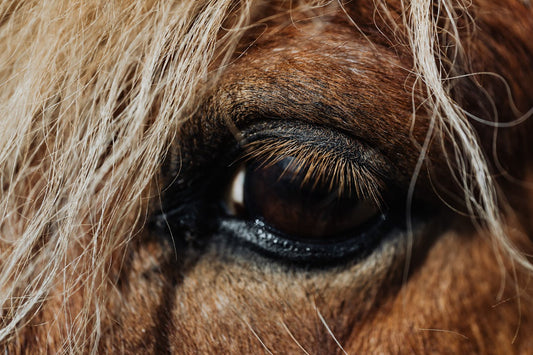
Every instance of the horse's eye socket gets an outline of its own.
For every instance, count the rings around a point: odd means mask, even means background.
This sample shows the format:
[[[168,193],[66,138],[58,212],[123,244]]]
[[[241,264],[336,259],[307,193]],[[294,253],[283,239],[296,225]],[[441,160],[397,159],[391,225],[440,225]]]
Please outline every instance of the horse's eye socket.
[[[242,168],[235,177],[231,187],[229,199],[229,208],[232,214],[241,217],[260,220],[266,225],[282,234],[287,238],[313,243],[327,243],[336,242],[351,236],[351,232],[363,226],[380,214],[379,206],[370,198],[361,198],[352,193],[345,191],[340,191],[318,181],[316,177],[310,176],[306,167],[298,163],[295,158],[287,157],[275,163],[266,165],[252,164]]]

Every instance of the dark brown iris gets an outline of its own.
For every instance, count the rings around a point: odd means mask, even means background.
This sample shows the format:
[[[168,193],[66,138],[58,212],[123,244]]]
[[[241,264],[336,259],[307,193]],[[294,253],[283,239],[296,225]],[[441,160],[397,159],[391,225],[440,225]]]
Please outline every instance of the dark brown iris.
[[[348,232],[353,230],[367,222],[379,213],[379,208],[372,199],[360,199],[355,196],[346,196],[334,189],[330,189],[314,182],[305,182],[305,167],[299,169],[293,158],[286,158],[275,164],[261,167],[253,166],[247,167],[244,182],[244,205],[250,217],[261,219],[267,224],[281,232],[297,238],[314,242],[328,242],[343,236]],[[315,178],[308,181],[316,181]]]

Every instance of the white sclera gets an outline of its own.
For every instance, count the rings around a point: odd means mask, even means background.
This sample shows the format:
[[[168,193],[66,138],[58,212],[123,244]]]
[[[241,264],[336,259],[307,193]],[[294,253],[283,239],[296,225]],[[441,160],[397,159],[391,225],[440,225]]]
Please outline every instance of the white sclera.
[[[232,214],[237,214],[238,210],[244,208],[244,190],[245,172],[245,168],[241,167],[238,171],[233,180],[231,186],[229,197],[229,202],[228,206]]]

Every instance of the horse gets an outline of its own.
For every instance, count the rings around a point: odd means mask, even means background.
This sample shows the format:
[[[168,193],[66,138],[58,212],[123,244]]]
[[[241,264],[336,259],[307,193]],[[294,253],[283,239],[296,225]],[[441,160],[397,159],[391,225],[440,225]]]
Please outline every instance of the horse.
[[[523,354],[533,351],[531,286],[532,182],[530,165],[533,100],[533,7],[528,0],[361,0],[357,1],[295,0],[229,0],[41,1],[24,0],[0,3],[0,182],[0,346],[7,353],[351,353]]]

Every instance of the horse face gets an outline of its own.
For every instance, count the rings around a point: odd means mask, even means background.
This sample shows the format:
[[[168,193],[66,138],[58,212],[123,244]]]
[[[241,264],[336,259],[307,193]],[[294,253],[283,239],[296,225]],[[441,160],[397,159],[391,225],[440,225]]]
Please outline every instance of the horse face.
[[[530,324],[525,316],[518,327],[516,301],[498,302],[499,297],[513,297],[513,288],[501,290],[501,271],[489,238],[475,229],[465,217],[452,212],[439,200],[445,187],[457,190],[446,167],[446,156],[438,145],[431,146],[410,205],[405,202],[431,120],[421,108],[414,129],[412,125],[413,99],[418,106],[422,96],[409,69],[413,64],[408,47],[393,48],[379,33],[356,29],[339,8],[331,7],[312,18],[279,16],[249,36],[254,43],[245,42],[241,51],[223,73],[191,120],[182,126],[175,147],[174,165],[180,171],[177,178],[170,172],[171,183],[162,206],[168,211],[161,229],[154,229],[132,257],[124,277],[128,286],[124,294],[131,311],[121,313],[120,324],[131,324],[126,334],[118,331],[112,343],[139,345],[178,352],[230,352],[387,353],[419,351],[480,353],[521,351],[528,346],[519,344]],[[298,159],[302,168],[295,175],[308,174],[338,187],[342,180],[331,176],[345,149],[357,152],[355,172],[340,169],[340,174],[353,174],[362,191],[348,195],[355,204],[365,200],[381,205],[373,213],[387,219],[377,223],[373,214],[362,221],[349,214],[334,221],[341,225],[346,217],[358,220],[342,231],[350,243],[354,238],[360,247],[347,253],[337,250],[346,240],[337,241],[327,228],[316,233],[308,244],[306,223],[320,229],[316,219],[333,219],[332,214],[303,214],[321,203],[305,194],[294,194],[293,189],[306,189],[299,180],[282,178],[293,173],[287,159]],[[368,24],[372,19],[359,8],[351,9],[359,23]],[[236,176],[244,169],[245,179],[263,179],[258,185],[248,186]],[[235,209],[227,208],[236,193],[239,197]],[[173,237],[161,244],[161,235],[172,233]],[[487,339],[502,339],[488,348]],[[289,247],[275,247],[272,243],[289,243]]]
[[[453,172],[460,168],[452,157],[457,140],[434,138],[449,127],[435,123],[434,101],[427,96],[432,83],[413,73],[417,63],[403,23],[394,28],[383,14],[400,17],[402,5],[390,2],[388,12],[379,11],[371,1],[293,10],[283,4],[258,6],[250,28],[242,36],[230,60],[211,62],[211,73],[200,86],[201,97],[184,122],[178,126],[151,185],[139,204],[147,214],[135,237],[114,254],[108,270],[113,286],[106,291],[105,312],[98,347],[101,351],[196,353],[344,353],[522,353],[533,347],[528,336],[532,327],[529,301],[520,296],[526,282],[495,246],[489,232],[471,222],[469,204]],[[531,60],[533,49],[522,39],[533,24],[525,14],[525,5],[514,4],[507,17],[498,13],[504,5],[480,0],[470,10],[481,32],[472,36],[465,13],[459,15],[457,34],[466,38],[464,57],[448,55],[458,62],[438,62],[454,83],[446,89],[455,102],[479,120],[493,121],[495,111],[502,122],[509,123],[515,118],[514,107],[525,112],[533,103],[530,68],[518,70],[519,62]],[[489,159],[491,167],[504,159],[505,170],[526,180],[527,167],[522,158],[528,152],[519,141],[528,124],[505,130],[497,138],[491,125],[472,123],[486,153],[496,146],[500,155]],[[60,306],[51,301],[37,317],[37,323],[54,318],[47,326],[28,328],[12,347],[61,348],[61,324],[70,318],[50,316]],[[528,202],[523,197],[525,189],[502,180],[502,188],[510,203],[508,234],[517,242],[528,229]],[[462,77],[467,72],[496,72],[508,82],[492,77]],[[72,296],[72,309],[79,309],[87,293]],[[442,24],[440,39],[445,42],[453,31]],[[507,99],[508,84],[515,103]],[[521,24],[511,29],[502,25],[512,23]]]

